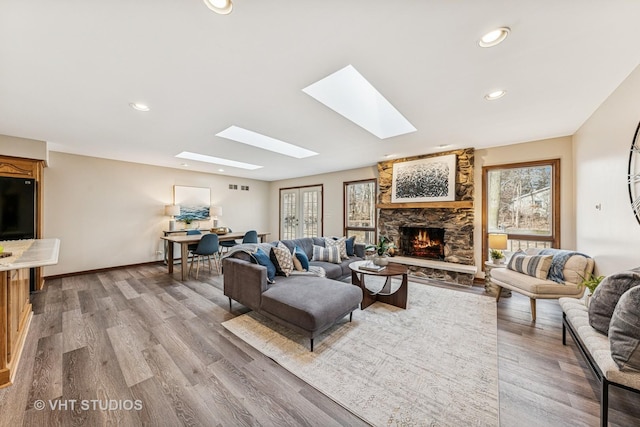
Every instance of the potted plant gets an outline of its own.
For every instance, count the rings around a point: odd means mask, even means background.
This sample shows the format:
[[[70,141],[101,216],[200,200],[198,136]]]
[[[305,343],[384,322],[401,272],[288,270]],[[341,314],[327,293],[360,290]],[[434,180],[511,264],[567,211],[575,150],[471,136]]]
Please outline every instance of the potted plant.
[[[504,261],[505,256],[502,252],[502,251],[495,249],[491,249],[490,252],[490,256],[494,264],[502,264]]]
[[[365,250],[369,252],[374,252],[373,263],[377,265],[383,266],[388,264],[388,260],[387,257],[389,249],[396,248],[392,241],[385,236],[380,236],[378,243],[375,245],[368,245]]]
[[[585,298],[585,303],[588,308],[590,301],[592,295],[597,287],[606,276],[596,276],[590,273],[585,276],[579,275],[582,279],[581,283],[577,286],[587,288],[588,292]]]
[[[182,220],[185,224],[185,228],[187,229],[191,228],[191,224],[194,222],[195,218],[191,216],[188,215],[184,217],[183,216]]]

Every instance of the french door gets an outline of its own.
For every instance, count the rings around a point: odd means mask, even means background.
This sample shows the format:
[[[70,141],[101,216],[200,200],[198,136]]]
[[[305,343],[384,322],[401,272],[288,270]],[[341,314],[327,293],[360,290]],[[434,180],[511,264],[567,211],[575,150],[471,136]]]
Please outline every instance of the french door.
[[[307,237],[317,237],[322,236],[323,230],[322,211],[323,193],[323,189],[322,185],[280,189],[280,239],[285,240]]]

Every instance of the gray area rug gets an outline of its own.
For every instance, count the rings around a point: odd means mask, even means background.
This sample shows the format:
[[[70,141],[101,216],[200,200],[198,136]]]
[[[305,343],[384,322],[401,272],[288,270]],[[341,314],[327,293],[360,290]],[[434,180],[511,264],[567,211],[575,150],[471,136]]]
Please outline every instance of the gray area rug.
[[[315,351],[310,353],[308,340],[258,314],[250,312],[223,323],[225,328],[309,384],[372,425],[381,426],[499,426],[499,420],[496,304],[494,298],[409,282],[409,307],[405,310],[378,302],[364,310],[355,310],[351,324],[347,318],[315,340]]]

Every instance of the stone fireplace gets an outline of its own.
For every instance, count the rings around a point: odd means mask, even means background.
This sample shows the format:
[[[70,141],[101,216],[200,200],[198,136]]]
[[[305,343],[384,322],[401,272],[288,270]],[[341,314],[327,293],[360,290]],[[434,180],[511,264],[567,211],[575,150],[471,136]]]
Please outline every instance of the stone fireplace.
[[[411,275],[433,278],[471,286],[475,275],[474,247],[473,170],[474,148],[468,148],[439,154],[413,157],[382,162],[378,164],[378,182],[379,190],[377,206],[379,210],[378,223],[378,233],[385,236],[395,243],[399,250],[399,262],[408,265]],[[393,203],[391,199],[393,168],[394,163],[447,154],[457,154],[456,172],[455,201],[403,203]]]

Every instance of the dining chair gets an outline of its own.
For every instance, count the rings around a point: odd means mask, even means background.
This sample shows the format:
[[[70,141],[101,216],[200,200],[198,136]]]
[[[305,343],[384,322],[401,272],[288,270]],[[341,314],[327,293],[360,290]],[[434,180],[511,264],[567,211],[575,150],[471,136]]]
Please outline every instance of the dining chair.
[[[203,262],[205,256],[207,258],[209,265],[209,270],[212,270],[211,259],[212,255],[216,266],[216,271],[220,273],[220,267],[218,259],[219,243],[218,235],[214,233],[205,234],[197,245],[196,249],[192,251],[192,261],[189,270],[189,274],[191,274],[193,263],[196,262],[196,279],[198,278],[200,263],[201,259]]]
[[[259,243],[257,231],[251,230],[245,233],[242,240],[242,243]],[[220,242],[221,247],[225,248],[228,250],[233,247],[239,244],[235,239],[231,241],[226,241]]]
[[[196,229],[190,229],[185,233],[188,235],[198,235],[202,234],[200,230]],[[189,255],[196,249],[198,244],[196,243],[192,243],[194,244],[190,244],[186,247],[188,247]]]

